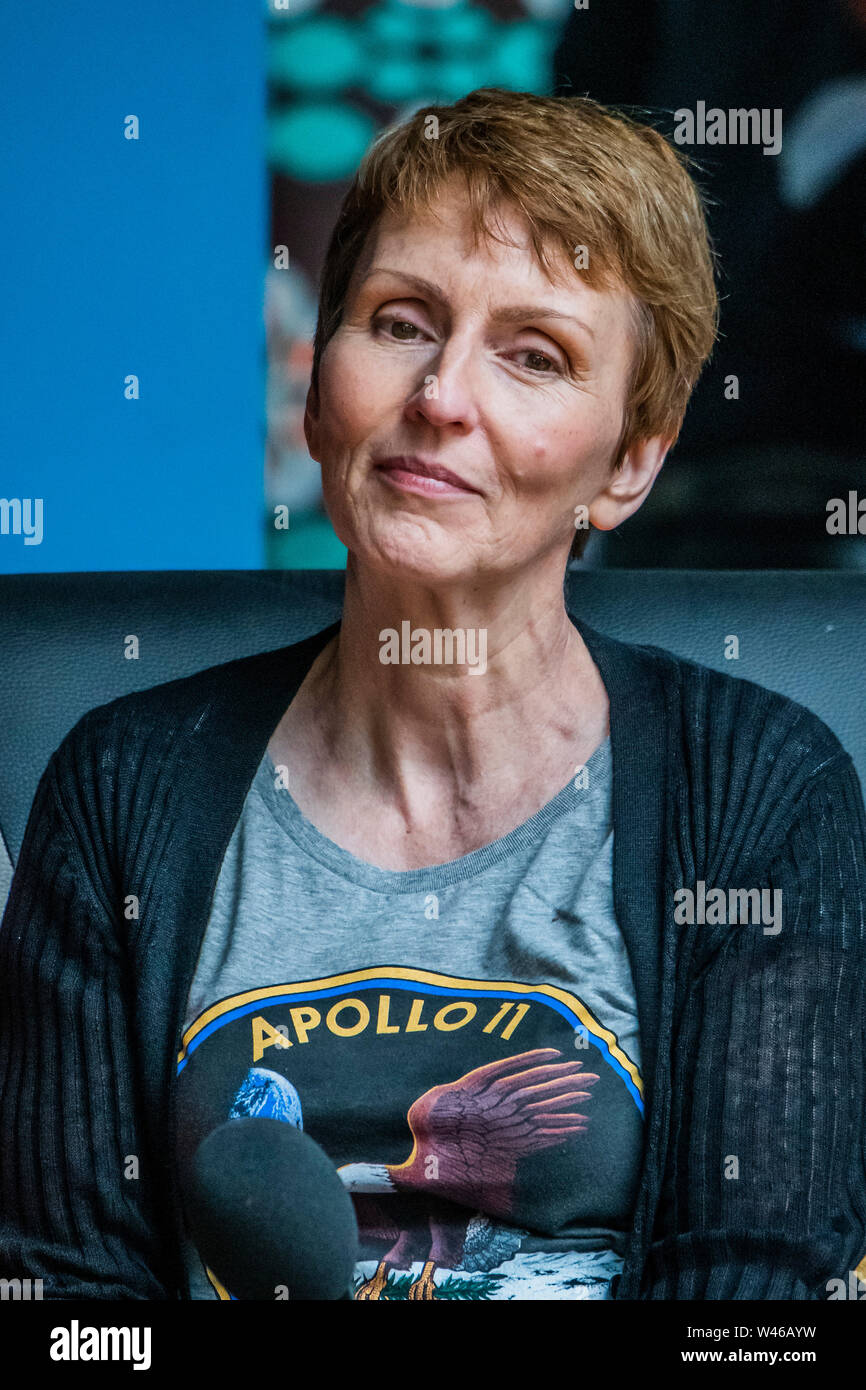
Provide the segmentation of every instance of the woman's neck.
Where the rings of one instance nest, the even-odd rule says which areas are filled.
[[[288,768],[290,789],[308,818],[346,847],[349,819],[377,814],[390,840],[414,836],[427,843],[447,823],[451,848],[479,837],[483,844],[529,817],[559,791],[602,742],[608,730],[608,701],[603,682],[563,604],[561,588],[548,602],[520,612],[515,601],[491,605],[488,622],[472,634],[463,626],[464,655],[484,655],[484,663],[458,665],[460,624],[426,625],[392,599],[377,605],[349,581],[340,632],[318,656],[270,743],[271,756]],[[470,835],[452,827],[482,826]],[[332,831],[343,822],[342,838]]]

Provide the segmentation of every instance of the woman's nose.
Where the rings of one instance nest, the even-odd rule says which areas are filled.
[[[407,402],[407,412],[411,417],[422,418],[435,426],[458,425],[469,431],[478,421],[478,412],[475,376],[465,354],[449,354],[447,349],[436,360],[427,364],[417,389]]]

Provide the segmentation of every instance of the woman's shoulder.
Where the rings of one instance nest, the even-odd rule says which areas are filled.
[[[701,775],[713,770],[732,803],[738,800],[737,788],[745,802],[761,784],[766,805],[784,802],[793,807],[814,783],[837,770],[852,768],[852,759],[836,734],[818,714],[797,699],[731,671],[722,671],[658,647],[644,648],[647,659],[656,664],[667,693],[668,705],[679,724],[678,734]]]
[[[127,882],[150,875],[150,865],[163,862],[163,855],[182,857],[192,845],[201,859],[213,850],[231,830],[270,734],[325,636],[323,632],[289,646],[244,656],[120,696],[90,709],[76,722],[52,754],[40,783],[42,801],[71,834],[71,841],[99,865],[108,865]]]
[[[691,752],[693,762],[702,752],[708,764],[717,763],[733,771],[742,766],[753,765],[773,773],[773,779],[791,777],[799,780],[819,775],[833,763],[851,763],[850,756],[832,729],[818,714],[793,697],[730,671],[722,671],[659,646],[627,642],[594,633],[596,659],[602,656],[613,679],[612,701],[620,694],[667,723],[675,745]]]
[[[173,764],[187,752],[193,758],[216,756],[221,748],[253,746],[271,719],[274,726],[332,627],[284,647],[244,655],[113,698],[86,711],[71,728],[51,758],[56,770],[117,772],[121,766],[140,777],[146,767],[163,765],[170,752]]]
[[[800,823],[810,826],[809,833],[835,843],[842,836],[862,840],[863,811],[862,792],[852,758],[830,726],[812,710],[792,697],[736,674],[718,670],[660,647],[634,646],[634,668],[648,688],[656,687],[653,707],[664,728],[661,758],[672,814],[679,816],[683,834],[693,835],[694,849],[708,882],[724,870],[749,883],[757,865],[766,865],[785,849]],[[643,735],[635,721],[636,739]]]

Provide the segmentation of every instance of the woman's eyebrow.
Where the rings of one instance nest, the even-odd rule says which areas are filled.
[[[591,338],[595,336],[591,327],[582,320],[553,307],[544,305],[516,305],[497,308],[491,312],[491,318],[499,322],[510,323],[525,320],[547,318],[566,322],[582,330]],[[376,265],[368,271],[365,281],[377,275],[387,275],[404,281],[443,303],[448,304],[447,298],[441,287],[423,277],[401,270]]]
[[[515,305],[492,310],[491,317],[502,322],[510,323],[524,320],[548,318],[565,322],[579,328],[591,338],[595,336],[591,327],[581,319],[547,305]]]
[[[407,282],[431,296],[443,302],[448,302],[441,287],[426,279],[400,269],[381,266],[373,266],[368,271],[361,283],[362,285],[375,276],[385,275]]]

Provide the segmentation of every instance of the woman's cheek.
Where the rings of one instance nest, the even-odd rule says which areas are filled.
[[[559,491],[566,485],[573,487],[575,476],[580,470],[580,461],[587,443],[583,432],[575,433],[573,429],[557,429],[555,423],[534,430],[527,436],[519,458],[524,461],[519,470],[520,481],[525,489],[542,494],[552,494]]]
[[[366,411],[376,394],[379,375],[375,361],[371,360],[372,354],[365,351],[362,344],[351,338],[341,341],[338,334],[332,341],[323,360],[323,388],[327,393],[327,405],[335,420],[339,421],[341,426]]]

